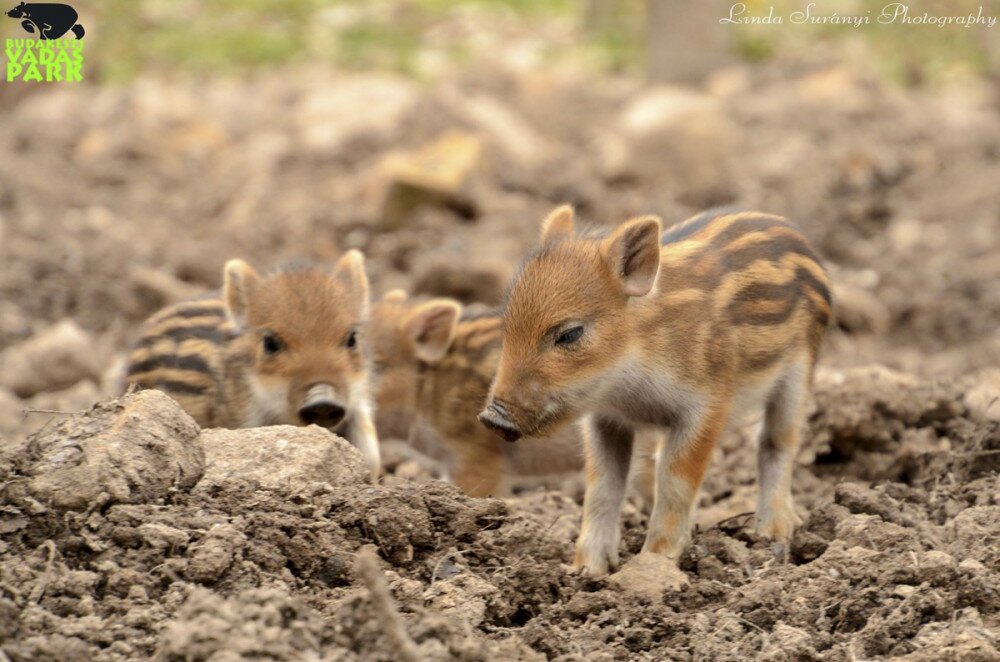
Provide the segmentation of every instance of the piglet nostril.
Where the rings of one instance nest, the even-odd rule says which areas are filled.
[[[330,428],[334,427],[342,421],[346,412],[345,408],[338,404],[331,401],[322,400],[311,402],[299,409],[298,414],[301,421],[306,425],[313,424],[323,427]]]
[[[520,432],[514,424],[509,418],[506,408],[502,405],[498,403],[491,403],[484,411],[479,414],[478,420],[486,427],[509,442],[515,442],[522,436]]]
[[[504,404],[498,401],[494,401],[487,406],[487,411],[492,411],[493,414],[505,420],[509,420],[510,416],[506,407]]]

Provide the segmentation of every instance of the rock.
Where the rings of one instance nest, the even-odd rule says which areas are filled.
[[[369,471],[359,451],[348,442],[325,429],[317,427],[275,426],[271,427],[237,430],[215,429],[202,431],[201,442],[205,449],[206,465],[204,475],[193,491],[197,494],[215,495],[221,492],[239,492],[245,490],[263,490],[287,494],[298,494],[303,487],[313,483],[327,483],[333,486],[359,485],[368,482]]]
[[[680,570],[674,561],[661,554],[647,553],[639,553],[631,559],[617,572],[608,577],[609,584],[624,593],[656,602],[661,600],[665,590],[677,591],[689,583],[686,573]]]
[[[325,153],[333,153],[358,140],[379,139],[389,145],[397,128],[417,102],[417,91],[411,83],[395,78],[367,75],[339,79],[336,85],[317,86],[305,96],[295,111],[295,122],[298,128],[300,140],[307,149]]]
[[[13,500],[32,499],[59,509],[76,510],[117,503],[155,503],[176,490],[188,490],[199,480],[204,470],[205,460],[197,425],[175,401],[159,391],[151,390],[141,392],[118,401],[100,404],[83,414],[70,417],[57,425],[44,428],[28,439],[13,461],[17,473],[24,477],[10,482],[6,490]]]
[[[974,420],[981,422],[993,421],[1000,422],[1000,368],[990,368],[979,372],[972,377],[973,384],[966,392],[963,398],[963,402]]]
[[[611,180],[636,178],[648,182],[666,182],[678,188],[680,201],[690,206],[703,208],[730,202],[735,196],[733,157],[738,145],[738,128],[725,114],[719,101],[713,97],[679,87],[658,86],[641,93],[626,106],[614,128],[599,139],[599,149],[602,153],[604,177]]]
[[[0,356],[0,387],[7,388],[22,398],[32,396],[43,391],[56,390],[68,387],[83,379],[99,379],[104,353],[92,336],[69,319],[52,326],[23,342],[5,349]]]
[[[424,205],[434,205],[454,210],[464,217],[475,217],[478,213],[476,190],[476,174],[482,163],[483,143],[477,136],[466,132],[452,131],[414,151],[390,153],[380,164],[374,176],[375,182],[373,196],[379,206],[379,222],[382,229],[397,229],[415,209]]]

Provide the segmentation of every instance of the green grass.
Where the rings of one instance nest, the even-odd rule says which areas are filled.
[[[445,13],[459,6],[471,6],[483,9],[504,9],[524,16],[541,15],[563,14],[576,11],[580,3],[573,0],[435,0],[417,0],[416,4],[430,12],[437,13]]]
[[[151,68],[182,70],[198,73],[244,68],[287,62],[303,55],[303,32],[318,4],[313,0],[215,0],[197,4],[188,2],[162,3],[156,12],[143,12],[150,5],[132,0],[108,0],[98,20],[100,27],[94,48],[90,49],[104,77],[112,79],[126,78]]]
[[[420,39],[416,31],[405,26],[386,24],[373,21],[364,21],[345,29],[338,34],[337,59],[339,63],[352,68],[387,69],[409,74],[415,73],[414,65],[420,46]]]
[[[560,19],[583,23],[583,0],[204,0],[107,0],[94,10],[93,46],[88,48],[88,65],[103,80],[127,79],[143,72],[158,71],[202,74],[239,71],[305,62],[326,63],[347,68],[389,70],[420,77],[422,54],[429,49],[458,66],[476,57],[480,45],[468,30],[444,31],[450,36],[442,43],[439,30],[433,42],[429,30],[438,25],[460,23],[456,17],[472,13],[488,33],[494,20],[524,24],[524,30],[545,33],[547,22]],[[989,67],[984,38],[1000,39],[1000,26],[986,36],[976,29],[868,25],[862,28],[787,24],[780,26],[734,26],[733,49],[738,56],[753,63],[777,56],[791,56],[817,41],[864,40],[878,68],[891,77],[906,82],[943,77],[956,70],[981,73]],[[644,0],[614,0],[613,12],[570,45],[555,43],[543,52],[548,58],[586,54],[603,70],[641,73],[644,59]],[[982,3],[987,13],[1000,14],[1000,0],[912,0],[911,11],[956,14],[974,10]],[[745,0],[752,12],[764,14],[772,3],[782,15],[804,7],[808,0]],[[827,0],[817,12],[847,7],[876,14],[884,4],[882,0]]]
[[[906,84],[944,79],[956,73],[976,75],[986,73],[991,65],[987,52],[987,39],[1000,40],[1000,25],[990,30],[960,26],[943,27],[895,24],[882,25],[876,20],[888,0],[827,0],[817,2],[812,15],[831,14],[869,16],[870,22],[858,28],[843,25],[823,24],[768,26],[739,26],[736,40],[737,52],[748,61],[757,61],[823,43],[835,45],[841,42],[860,39],[866,46],[870,64],[887,77]],[[959,16],[976,13],[981,5],[985,15],[1000,16],[1000,0],[909,0],[910,15]],[[788,16],[791,12],[804,10],[810,0],[743,0],[754,14],[766,14],[768,6],[775,5],[775,15]]]

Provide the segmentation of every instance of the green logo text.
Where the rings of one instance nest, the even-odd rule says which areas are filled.
[[[5,47],[6,65],[6,81],[11,82],[15,81],[34,82],[78,82],[83,80],[83,42],[78,39],[64,39],[44,40],[7,38]]]

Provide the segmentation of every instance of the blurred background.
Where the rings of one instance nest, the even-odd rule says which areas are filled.
[[[784,214],[800,223],[828,262],[836,285],[838,323],[821,362],[829,369],[876,363],[925,375],[960,374],[1000,363],[1000,232],[1000,28],[876,23],[885,2],[825,0],[811,15],[872,15],[868,26],[790,22],[809,2],[747,0],[745,16],[783,16],[783,24],[724,24],[734,5],[714,0],[376,0],[369,2],[303,0],[79,1],[75,5],[86,28],[84,83],[0,85],[0,434],[17,438],[46,420],[23,409],[77,410],[113,392],[115,364],[145,317],[163,305],[218,286],[224,260],[240,255],[264,269],[294,258],[332,260],[347,247],[365,250],[376,295],[394,287],[494,305],[547,210],[569,201],[588,224],[613,224],[635,214],[655,213],[669,225],[712,205],[739,205]],[[909,3],[911,15],[1000,15],[998,1],[927,0]],[[25,36],[7,19],[4,37]]]
[[[84,28],[84,83],[0,83],[0,660],[402,659],[409,635],[420,644],[418,659],[713,660],[999,659],[1000,477],[1000,27],[877,22],[888,3],[874,0],[744,0],[733,22],[734,3],[705,0],[70,0]],[[438,482],[443,458],[425,456],[382,426],[384,476],[378,489],[351,483],[349,462],[324,483],[334,456],[280,430],[201,436],[171,412],[148,405],[109,406],[94,416],[66,416],[115,395],[123,357],[145,318],[163,306],[219,287],[224,261],[241,256],[263,271],[296,258],[332,263],[348,247],[365,251],[375,296],[395,287],[495,306],[548,211],[569,201],[585,224],[610,226],[637,214],[657,214],[669,225],[712,206],[732,205],[783,214],[800,224],[831,271],[837,318],[823,349],[794,482],[796,503],[805,520],[778,562],[770,542],[753,533],[755,442],[745,426],[719,441],[700,495],[694,539],[679,563],[693,585],[665,594],[655,565],[624,587],[567,571],[579,525],[584,471],[554,476],[572,455],[539,441],[535,479],[506,500],[467,499]],[[1000,0],[911,0],[909,17],[1000,17]],[[355,552],[371,543],[382,554],[377,573],[387,597],[373,601],[354,575]],[[623,512],[622,561],[641,550],[647,518],[631,503]],[[871,17],[867,25],[792,21],[804,11],[817,18]],[[0,38],[25,38],[20,22],[0,15]]]

